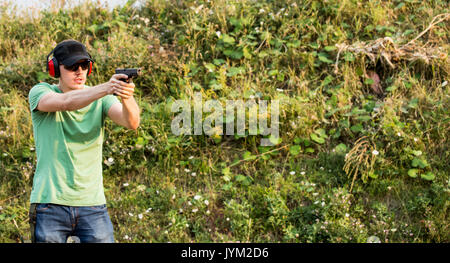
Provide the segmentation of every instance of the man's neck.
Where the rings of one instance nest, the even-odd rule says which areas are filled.
[[[81,90],[83,88],[71,88],[67,87],[60,82],[58,85],[58,88],[64,93],[71,91],[77,90]],[[84,85],[83,86],[84,88]]]

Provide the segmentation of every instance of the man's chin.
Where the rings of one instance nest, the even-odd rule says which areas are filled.
[[[76,83],[72,85],[72,89],[83,89],[84,87],[84,83],[82,83],[80,84]]]

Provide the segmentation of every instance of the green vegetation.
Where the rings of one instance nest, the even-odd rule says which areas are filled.
[[[104,152],[104,186],[110,214],[115,228],[115,238],[119,242],[366,242],[372,235],[384,242],[450,242],[448,213],[450,187],[449,168],[449,57],[449,9],[447,1],[388,0],[382,1],[329,0],[285,1],[218,0],[204,1],[169,1],[155,0],[148,2],[139,9],[132,7],[133,2],[111,11],[88,3],[60,11],[42,11],[38,18],[31,19],[9,14],[1,7],[0,17],[0,242],[18,242],[29,239],[28,218],[29,199],[36,160],[27,95],[31,87],[41,81],[56,83],[45,71],[45,57],[58,42],[71,37],[85,43],[96,62],[94,72],[88,79],[88,86],[108,81],[116,67],[142,67],[144,75],[135,80],[142,121],[138,131],[125,130],[108,121]],[[215,99],[223,103],[228,99],[257,98],[280,101],[280,143],[271,147],[260,147],[262,135],[234,136],[174,136],[169,126],[176,113],[171,113],[171,104],[178,99],[192,99],[194,92],[202,92],[204,100]],[[376,44],[387,37],[393,41],[380,49],[371,48]],[[413,40],[400,54],[399,48]],[[368,72],[377,72],[379,82]]]

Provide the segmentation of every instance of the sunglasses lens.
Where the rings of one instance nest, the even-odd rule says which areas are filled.
[[[65,69],[72,71],[77,71],[80,66],[84,70],[88,69],[90,63],[89,59],[88,61],[80,62],[82,63],[77,63],[71,66],[68,66],[64,65]]]

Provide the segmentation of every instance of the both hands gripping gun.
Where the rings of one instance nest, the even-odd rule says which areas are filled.
[[[139,68],[118,68],[115,70],[115,74],[124,74],[128,76],[128,78],[126,79],[122,78],[118,80],[120,80],[128,83],[132,82],[132,78],[135,77],[139,76],[141,72],[141,69]],[[113,95],[117,96],[118,95],[114,93]]]
[[[115,70],[115,74],[124,74],[128,76],[128,78],[126,79],[119,79],[122,81],[129,83],[131,82],[133,77],[136,77],[140,75],[141,71],[141,69],[139,68],[118,68]]]

